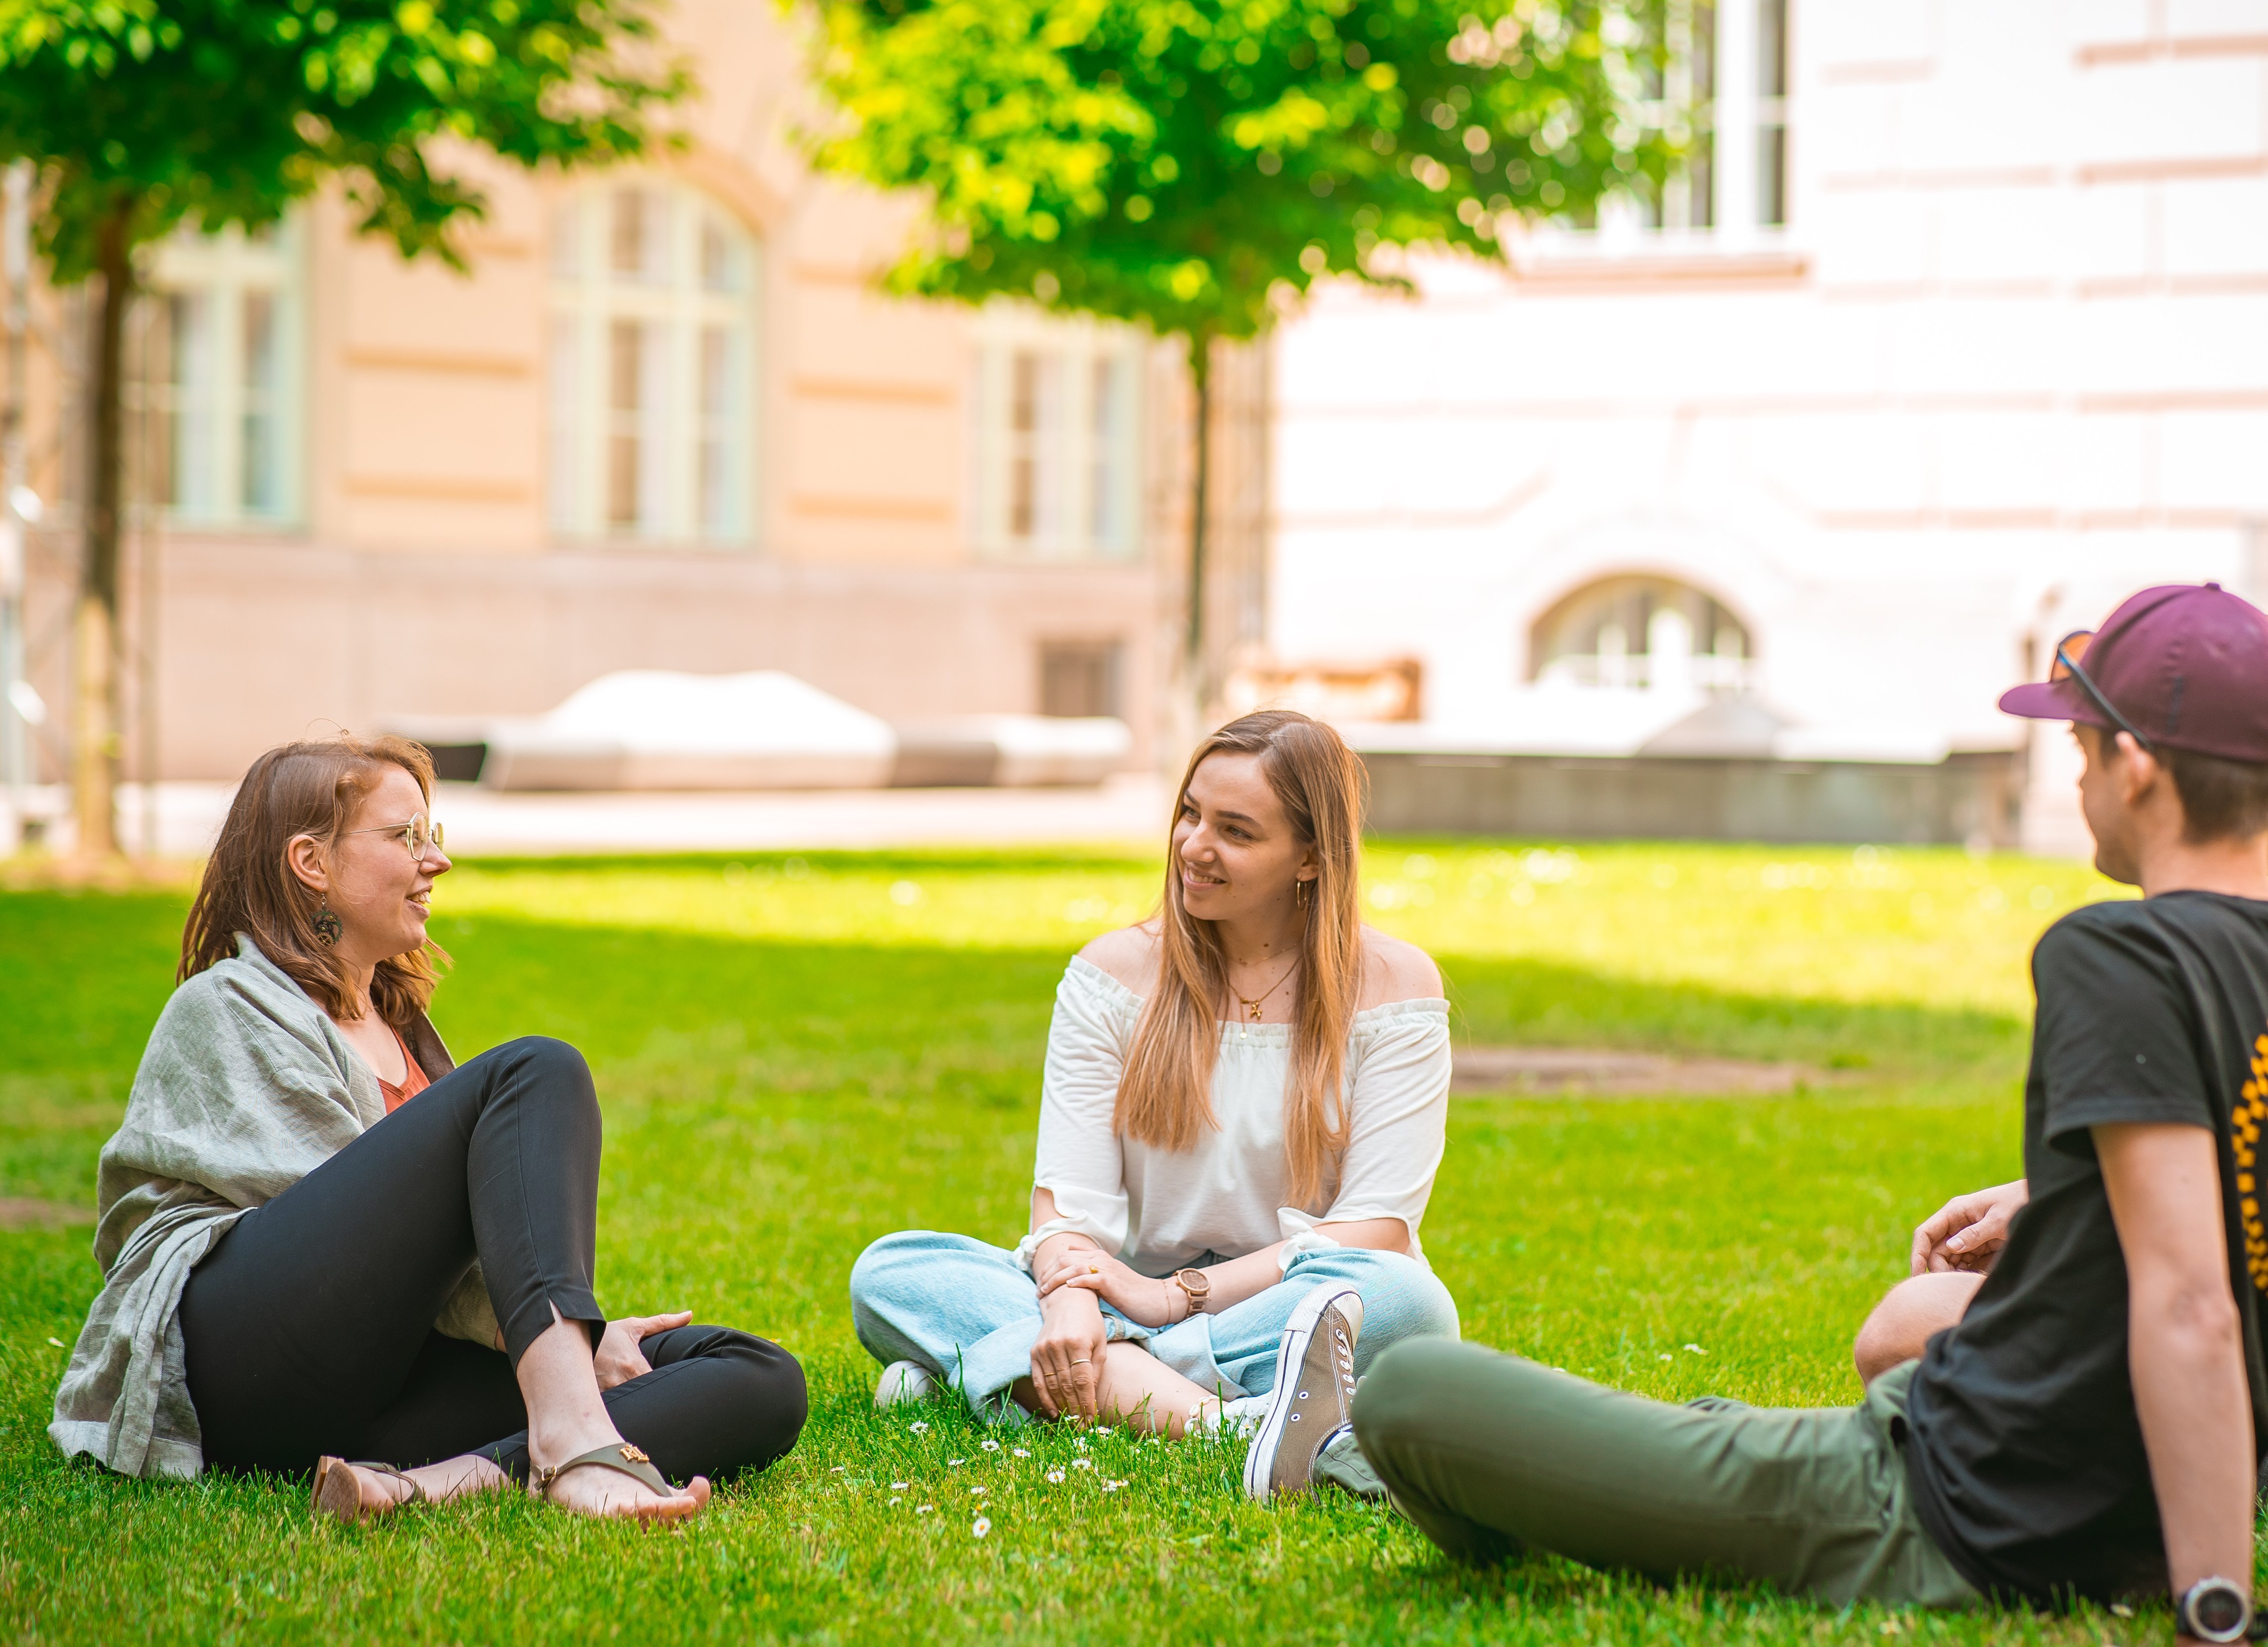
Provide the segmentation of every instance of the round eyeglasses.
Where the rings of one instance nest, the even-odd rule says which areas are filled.
[[[413,861],[422,863],[430,849],[440,849],[444,842],[444,828],[440,823],[430,820],[425,813],[418,813],[404,822],[345,832],[349,834],[381,833],[396,835],[402,840]]]

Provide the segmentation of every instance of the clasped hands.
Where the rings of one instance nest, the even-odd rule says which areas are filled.
[[[2028,1181],[2021,1180],[1955,1197],[1914,1231],[1910,1255],[1911,1275],[1962,1271],[1982,1274],[1989,1272],[2007,1241],[2012,1217],[2029,1202]]]
[[[1030,1358],[1032,1397],[1045,1417],[1052,1419],[1074,1414],[1092,1420],[1101,1410],[1103,1364],[1109,1347],[1109,1329],[1100,1305],[1105,1300],[1128,1320],[1145,1327],[1165,1327],[1187,1316],[1188,1297],[1170,1281],[1145,1276],[1097,1248],[1067,1242],[1052,1242],[1035,1257],[1033,1268],[1043,1320]]]
[[[1130,1320],[1147,1327],[1165,1327],[1185,1319],[1189,1311],[1189,1297],[1170,1279],[1146,1276],[1097,1248],[1067,1245],[1036,1255],[1032,1273],[1042,1301],[1064,1288],[1084,1290],[1109,1304]]]

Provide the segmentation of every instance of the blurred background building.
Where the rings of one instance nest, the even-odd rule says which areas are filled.
[[[344,202],[328,193],[269,237],[178,235],[147,268],[129,401],[136,518],[127,552],[128,777],[232,778],[261,748],[333,723],[366,731],[394,718],[534,714],[615,669],[783,670],[888,720],[987,711],[1123,717],[1136,731],[1131,761],[1149,762],[1161,634],[1173,626],[1151,540],[1177,529],[1181,350],[1123,328],[886,300],[873,286],[904,244],[910,208],[813,177],[797,157],[793,128],[814,112],[801,84],[802,46],[775,7],[734,0],[683,0],[669,18],[701,79],[686,151],[654,169],[541,180],[501,165],[475,169],[492,213],[463,243],[473,273],[404,265],[387,240],[356,236]],[[82,464],[74,400],[85,341],[83,296],[40,294],[33,335],[32,485],[48,504],[31,540],[31,684],[55,710],[37,735],[41,776],[58,775]]]
[[[1663,99],[1702,100],[1709,133],[1660,197],[1513,238],[1509,265],[1414,264],[1415,302],[1340,286],[1226,371],[1211,590],[1219,711],[1287,701],[1341,718],[1372,761],[1382,822],[1407,827],[2075,843],[2066,746],[1996,715],[1996,694],[2142,583],[2213,577],[2259,598],[2268,578],[2268,0],[1680,0]],[[1165,711],[1180,609],[1189,424],[1179,347],[1116,328],[885,299],[873,282],[902,243],[909,208],[812,177],[796,157],[801,48],[772,7],[683,0],[671,18],[703,81],[686,151],[656,169],[544,182],[497,169],[470,277],[405,266],[327,195],[267,239],[181,237],[156,258],[137,327],[127,776],[229,779],[262,746],[331,723],[534,715],[612,670],[784,671],[888,722],[1000,711],[1124,718],[1133,768],[1177,764]],[[29,542],[31,685],[60,705],[76,542],[73,389],[85,327],[72,304],[40,295],[32,353],[32,483],[48,506]],[[59,773],[60,712],[29,732],[44,775]]]
[[[1423,666],[1422,718],[1366,733],[1388,817],[1631,818],[1642,834],[1732,816],[1741,794],[1784,816],[1808,775],[1939,835],[2074,843],[2069,744],[1994,712],[2005,685],[2041,673],[2056,640],[2149,582],[2217,579],[2260,599],[2268,582],[2268,4],[2250,0],[1698,0],[1681,11],[1683,75],[1713,102],[1713,137],[1660,199],[1580,231],[1546,230],[1516,242],[1509,274],[1468,266],[1423,268],[1418,304],[1335,291],[1282,336],[1278,354],[1277,525],[1269,637],[1278,658],[1336,664],[1413,658]],[[1624,757],[1684,756],[1680,783],[1640,783]],[[1817,798],[1808,833],[1837,834],[1836,801]]]

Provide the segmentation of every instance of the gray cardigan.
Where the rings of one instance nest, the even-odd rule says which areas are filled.
[[[138,1068],[122,1125],[99,1155],[95,1255],[105,1275],[56,1395],[49,1436],[66,1454],[85,1452],[126,1475],[195,1476],[203,1467],[200,1427],[188,1389],[178,1305],[191,1272],[239,1217],[294,1185],[386,1114],[377,1080],[320,1006],[241,933],[237,954],[183,982],[164,1008]],[[434,1325],[440,1332],[489,1345],[497,1330],[482,1275],[475,1264]],[[429,1079],[455,1067],[430,1022],[421,1015],[406,1039]]]

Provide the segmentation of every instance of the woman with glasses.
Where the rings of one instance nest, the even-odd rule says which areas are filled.
[[[565,1043],[526,1037],[455,1066],[425,1013],[442,957],[426,936],[434,883],[452,867],[431,815],[432,767],[422,748],[394,738],[285,745],[255,761],[235,797],[186,925],[177,989],[151,1033],[122,1126],[100,1156],[96,1251],[106,1275],[57,1395],[53,1439],[127,1474],[192,1476],[203,1468],[314,1473],[315,1511],[350,1520],[517,1483],[571,1513],[669,1522],[699,1512],[714,1479],[764,1466],[792,1446],[806,1412],[800,1366],[776,1344],[675,1313],[607,1320],[593,1293],[600,1119],[588,1067]]]

